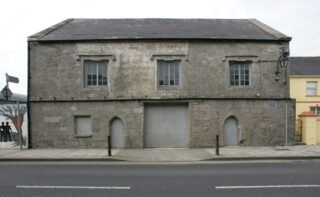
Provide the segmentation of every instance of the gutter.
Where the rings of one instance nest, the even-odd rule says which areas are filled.
[[[137,41],[187,41],[211,41],[218,42],[216,41],[225,42],[254,42],[280,42],[280,43],[284,42],[288,42],[292,39],[289,40],[285,39],[251,39],[245,38],[241,39],[237,38],[113,38],[99,39],[93,38],[75,39],[55,40],[47,40],[39,38],[40,39],[30,39],[29,37],[29,41],[34,41],[40,43],[66,43],[87,42],[116,42]]]
[[[302,75],[290,75],[290,78],[319,78],[320,76],[320,75],[306,75],[300,74]]]

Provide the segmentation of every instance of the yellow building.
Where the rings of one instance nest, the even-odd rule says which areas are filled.
[[[303,142],[307,144],[320,144],[320,87],[320,57],[291,57],[290,60],[291,69],[290,74],[290,94],[291,98],[296,99],[296,142]]]

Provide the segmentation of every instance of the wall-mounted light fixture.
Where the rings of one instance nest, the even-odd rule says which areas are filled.
[[[284,47],[282,53],[282,54],[279,59],[280,61],[281,68],[282,67],[287,67],[289,62],[289,49],[286,47]]]
[[[287,67],[289,63],[289,50],[288,46],[284,46],[282,49],[282,50],[277,62],[277,70],[275,74],[277,75],[276,79],[277,81],[279,80],[280,68],[284,68],[285,69],[285,76],[284,83],[286,83],[287,72],[286,71],[287,71]]]

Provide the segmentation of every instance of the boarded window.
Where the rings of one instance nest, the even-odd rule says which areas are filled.
[[[230,84],[231,86],[246,87],[250,87],[251,85],[251,62],[249,61],[240,62],[234,61],[230,61]]]
[[[306,89],[306,94],[309,95],[317,95],[317,82],[307,82]]]
[[[107,60],[101,61],[94,61],[86,60],[84,61],[85,77],[85,87],[103,86],[107,86],[108,84],[108,62]]]
[[[76,135],[79,136],[90,136],[92,135],[91,124],[91,117],[89,116],[78,116],[74,119],[76,119]]]
[[[158,86],[179,86],[180,84],[180,60],[168,61],[158,60],[157,64],[158,68]]]

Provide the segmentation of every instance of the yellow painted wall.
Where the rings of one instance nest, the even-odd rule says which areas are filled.
[[[317,77],[290,77],[290,97],[294,99],[296,99],[296,120],[297,120],[301,119],[297,116],[299,115],[303,112],[308,111],[310,111],[310,107],[313,106],[319,105],[320,107],[320,77],[316,78]],[[316,121],[319,117],[301,117],[302,121],[303,128],[302,129],[302,141],[306,143],[307,144],[315,144],[319,143],[320,145],[320,121]],[[317,94],[319,95],[313,96],[307,96],[306,93],[306,85],[308,81],[316,81],[318,86],[317,89]],[[296,122],[296,127],[298,124],[298,122]]]
[[[320,144],[320,120],[317,119],[317,139],[316,143],[319,144]]]
[[[315,106],[318,104],[320,107],[320,76],[319,78],[303,77],[305,78],[299,77],[291,77],[290,80],[290,97],[294,99],[296,99],[296,117],[300,114],[305,111],[310,111],[310,106]],[[307,96],[306,93],[306,85],[307,81],[314,81],[318,82],[317,93],[319,94],[316,96]],[[302,101],[303,103],[298,103]]]
[[[308,145],[313,145],[317,144],[317,121],[318,117],[304,117],[300,118],[303,120],[303,131],[302,129],[303,134],[302,138],[304,142]]]
[[[298,101],[320,101],[320,77],[316,78],[312,77],[290,77],[290,97],[295,99]],[[317,93],[319,94],[316,96],[307,96],[306,93],[306,85],[307,81],[314,81],[318,82]]]

